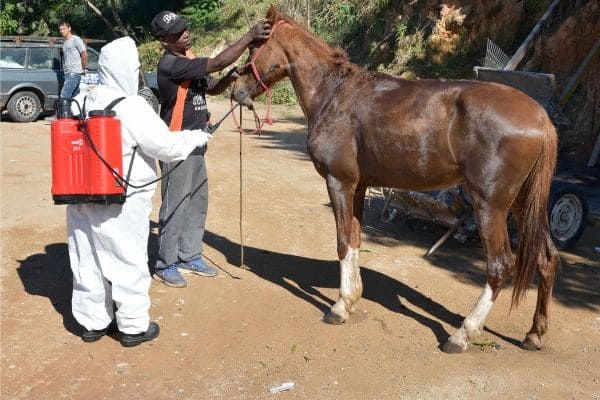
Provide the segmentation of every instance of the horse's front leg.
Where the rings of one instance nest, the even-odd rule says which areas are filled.
[[[333,324],[341,324],[347,320],[355,305],[362,295],[363,289],[359,266],[359,254],[362,214],[366,188],[342,182],[330,175],[327,179],[327,186],[334,212],[337,230],[337,249],[340,262],[340,291],[338,300],[324,318],[325,322]]]

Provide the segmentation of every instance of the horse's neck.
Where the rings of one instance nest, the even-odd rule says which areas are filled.
[[[307,118],[309,118],[321,108],[323,103],[329,99],[335,87],[327,78],[332,73],[323,65],[303,65],[299,65],[296,61],[289,77],[291,81],[302,108]]]
[[[322,108],[323,104],[328,101],[342,82],[341,76],[336,65],[330,64],[323,60],[323,55],[307,46],[303,44],[302,48],[287,52],[289,67],[289,76],[304,113],[308,119]],[[301,56],[292,56],[294,55],[301,54]]]

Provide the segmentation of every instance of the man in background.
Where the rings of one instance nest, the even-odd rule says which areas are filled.
[[[64,70],[64,83],[60,95],[61,98],[71,98],[79,94],[79,85],[81,80],[81,76],[87,74],[87,67],[88,57],[86,47],[83,41],[79,36],[72,34],[71,30],[71,26],[69,22],[64,20],[59,23],[59,31],[64,40],[63,44]]]

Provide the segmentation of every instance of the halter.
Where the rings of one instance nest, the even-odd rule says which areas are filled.
[[[272,125],[273,123],[273,119],[271,114],[272,98],[272,88],[267,86],[261,78],[257,68],[255,62],[267,41],[271,38],[279,26],[280,26],[287,21],[279,20],[273,27],[270,32],[268,39],[261,44],[249,62],[241,67],[244,69],[249,66],[251,68],[253,75],[256,80],[264,89],[267,93],[267,113],[262,121],[254,109],[252,109],[254,116],[256,125],[256,129],[252,131],[246,131],[241,126],[241,116],[239,123],[234,113],[232,113],[232,117],[236,126],[241,133],[250,135],[253,134],[260,134],[265,123]],[[233,99],[230,97],[230,102],[233,109]]]

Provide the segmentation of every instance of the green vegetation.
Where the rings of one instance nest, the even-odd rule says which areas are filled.
[[[16,10],[16,4],[4,3],[2,4],[2,8],[0,11],[0,34],[4,35],[7,33],[16,32],[18,26],[18,22],[15,18]]]
[[[487,349],[498,349],[502,346],[496,341],[492,339],[482,338],[471,341],[471,344],[476,347],[480,349],[481,351],[485,351]]]
[[[192,28],[216,28],[216,23],[218,20],[219,14],[223,1],[221,0],[205,0],[200,2],[194,1],[186,1],[186,6],[179,11],[188,19]]]

